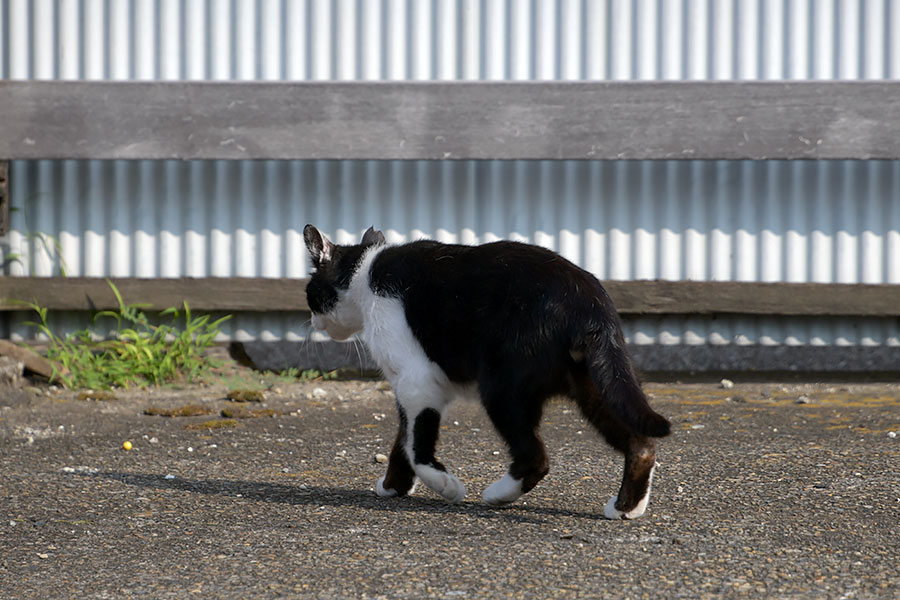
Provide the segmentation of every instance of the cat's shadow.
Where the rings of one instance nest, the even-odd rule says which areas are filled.
[[[487,519],[500,519],[518,523],[545,524],[543,517],[562,517],[593,520],[605,520],[600,512],[596,514],[549,507],[539,507],[516,504],[505,507],[493,507],[474,501],[457,504],[449,504],[436,499],[412,495],[400,498],[379,498],[371,490],[247,481],[207,479],[198,480],[168,475],[115,472],[98,472],[89,475],[121,482],[132,486],[165,490],[178,490],[199,494],[231,497],[282,504],[342,507],[354,506],[377,511],[398,512],[423,512],[439,514],[458,514]]]

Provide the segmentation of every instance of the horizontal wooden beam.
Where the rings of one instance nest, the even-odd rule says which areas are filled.
[[[162,279],[110,278],[127,304],[146,304],[159,311],[171,307],[181,308],[185,301],[192,310],[237,312],[241,311],[308,310],[305,295],[306,280],[292,279],[225,278],[170,278]],[[74,311],[116,309],[119,302],[105,278],[69,277],[0,277],[0,310],[23,310],[23,302],[34,302],[48,309]]]
[[[0,159],[727,159],[900,159],[900,81],[776,82],[158,82],[0,81]]]
[[[9,168],[9,162],[4,160],[0,160],[0,236],[6,235],[9,230],[10,221],[9,190],[8,180]]]
[[[619,312],[625,314],[727,314],[819,316],[900,316],[900,285],[876,284],[765,283],[747,282],[653,281],[642,280],[638,281],[605,281],[604,285],[613,299]]]
[[[604,283],[621,314],[737,314],[760,315],[854,316],[900,316],[900,285],[722,282],[670,281],[608,281]],[[251,278],[151,279],[113,278],[126,303],[146,303],[159,310],[181,306],[185,300],[193,310],[232,312],[245,311],[306,311],[305,280]],[[55,310],[82,310],[113,309],[119,306],[105,278],[64,278],[2,277],[0,281],[0,310],[23,310],[22,302],[35,301],[43,307]]]

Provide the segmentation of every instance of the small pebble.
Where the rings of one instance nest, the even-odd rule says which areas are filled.
[[[796,401],[797,404],[808,404],[811,402],[810,398],[804,395],[801,395]]]
[[[166,480],[171,480],[175,479],[175,476],[171,474],[167,474],[164,478]]]
[[[324,389],[320,387],[316,387],[312,392],[312,397],[315,398],[325,398],[328,394],[328,392]]]
[[[898,434],[894,431],[889,431],[887,435],[888,435],[889,438],[894,439],[896,438]]]
[[[388,462],[388,458],[385,454],[377,453],[379,454],[375,454],[374,459],[376,463],[383,464]]]
[[[732,389],[734,386],[734,382],[728,379],[722,379],[720,382],[720,386],[724,389]]]

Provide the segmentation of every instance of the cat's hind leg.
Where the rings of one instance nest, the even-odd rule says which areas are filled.
[[[610,499],[604,509],[604,517],[611,519],[632,519],[640,517],[645,513],[648,503],[655,466],[656,446],[655,441],[651,438],[631,434],[625,450],[625,463],[622,482],[619,493]]]
[[[656,444],[653,438],[642,436],[629,431],[613,420],[609,419],[600,423],[597,428],[608,442],[615,448],[624,454],[625,460],[622,482],[618,494],[610,499],[604,508],[604,517],[611,519],[634,519],[642,516],[645,512],[648,504],[656,461]]]
[[[507,443],[512,460],[508,471],[503,477],[486,488],[482,496],[486,503],[492,505],[505,505],[513,502],[533,488],[549,471],[549,460],[543,443],[537,431],[542,413],[541,402],[523,403],[515,410],[510,410],[504,400],[487,398],[485,402],[486,409],[496,429]]]
[[[600,392],[585,370],[581,369],[574,372],[574,383],[572,395],[581,409],[584,416],[613,448],[624,454],[625,461],[621,486],[618,494],[610,499],[604,507],[604,517],[611,519],[632,519],[640,517],[645,513],[649,500],[651,485],[656,463],[656,444],[653,438],[634,433],[619,420],[610,415],[604,405],[597,396]]]

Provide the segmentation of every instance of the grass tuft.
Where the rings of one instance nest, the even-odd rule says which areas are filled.
[[[186,301],[182,309],[168,308],[160,313],[160,317],[168,317],[171,322],[159,325],[152,324],[144,311],[147,305],[125,303],[119,291],[111,281],[107,280],[120,305],[117,311],[100,311],[94,316],[94,321],[104,318],[114,320],[117,326],[114,339],[96,340],[90,330],[86,329],[61,337],[55,334],[48,325],[48,310],[35,302],[27,304],[38,314],[39,322],[30,322],[50,341],[46,357],[62,365],[60,372],[55,372],[53,376],[68,388],[101,390],[102,389],[156,386],[166,383],[185,381],[191,382],[207,378],[215,365],[202,353],[212,346],[222,324],[230,315],[211,322],[209,315],[193,316]]]

